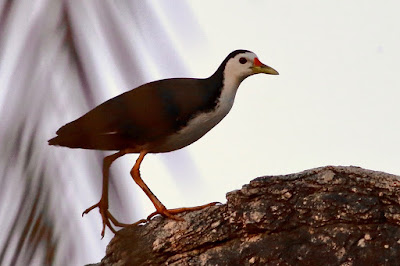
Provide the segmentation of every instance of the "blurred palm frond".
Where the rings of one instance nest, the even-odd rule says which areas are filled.
[[[47,141],[61,125],[76,118],[109,97],[140,84],[151,77],[158,76],[157,67],[145,68],[147,60],[155,56],[158,61],[171,62],[165,71],[184,70],[170,36],[171,32],[183,39],[188,37],[170,29],[166,30],[165,18],[177,19],[165,13],[160,19],[160,6],[152,6],[146,2],[130,1],[113,2],[105,1],[96,3],[84,1],[78,2],[46,0],[35,1],[9,0],[0,4],[0,138],[1,142],[0,165],[0,220],[2,227],[0,238],[0,265],[77,265],[101,259],[110,235],[100,242],[100,224],[97,216],[89,216],[84,224],[79,213],[100,194],[100,166],[103,156],[101,152],[75,151],[71,154],[67,149],[55,149],[47,146]],[[177,10],[188,15],[188,7],[181,3],[176,5]],[[115,193],[115,184],[111,184],[111,195],[118,200],[123,192]],[[199,29],[193,28],[191,33],[194,37]],[[187,17],[183,27],[192,22]],[[116,208],[121,208],[121,203],[117,203]],[[149,72],[142,69],[154,69]]]

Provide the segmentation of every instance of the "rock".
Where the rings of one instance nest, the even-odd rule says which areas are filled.
[[[227,194],[227,203],[202,210],[183,214],[184,222],[156,217],[146,224],[124,228],[112,239],[107,248],[106,255],[99,265],[157,265],[161,264],[174,265],[399,265],[400,249],[400,177],[384,173],[367,170],[357,167],[339,167],[327,166],[289,175],[260,177],[255,179],[241,189]]]

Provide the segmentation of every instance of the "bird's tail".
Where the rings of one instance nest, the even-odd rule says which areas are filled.
[[[58,143],[59,139],[59,136],[57,136],[53,138],[49,140],[48,139],[48,144],[51,145],[59,145]]]
[[[84,146],[82,142],[83,138],[78,135],[72,135],[67,137],[58,135],[58,136],[55,137],[47,141],[49,145],[62,146],[72,148],[79,148],[83,146]]]

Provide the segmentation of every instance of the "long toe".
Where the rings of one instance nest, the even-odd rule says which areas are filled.
[[[184,212],[189,212],[194,211],[201,210],[208,207],[214,206],[218,204],[222,204],[219,202],[212,202],[210,203],[198,206],[190,207],[185,207],[173,209],[169,209],[168,212],[171,214],[176,214]]]
[[[97,202],[99,203],[93,205],[85,210],[82,214],[82,218],[85,214],[87,214],[94,209],[98,207],[100,208],[100,202]]]
[[[121,227],[125,227],[133,225],[137,225],[138,224],[147,222],[147,220],[143,219],[140,220],[136,222],[131,224],[123,223],[119,222],[107,209],[107,216],[110,221],[116,226]]]
[[[159,214],[165,217],[178,221],[183,221],[185,220],[181,217],[175,215],[181,213],[185,212],[189,212],[194,211],[201,210],[208,207],[217,205],[222,203],[218,202],[212,202],[210,203],[193,207],[185,207],[172,209],[168,209],[164,208],[156,211],[150,214],[147,218],[147,220],[149,220],[156,215]]]
[[[159,214],[165,217],[178,221],[184,221],[184,219],[178,216],[172,214],[169,209],[166,209],[162,210],[157,210],[149,215],[147,218],[147,221],[151,220],[152,218],[153,217]]]

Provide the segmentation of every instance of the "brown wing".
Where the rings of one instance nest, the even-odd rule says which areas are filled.
[[[90,111],[80,118],[60,128],[57,132],[58,136],[50,140],[48,144],[79,148],[109,150],[118,150],[160,140],[174,133],[184,126],[197,112],[210,110],[215,107],[220,92],[218,88],[212,87],[207,79],[168,79],[153,82],[143,85],[133,90],[129,91],[107,101]]]

